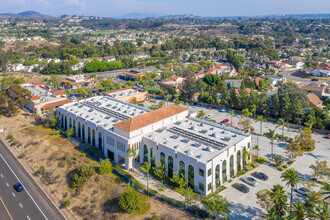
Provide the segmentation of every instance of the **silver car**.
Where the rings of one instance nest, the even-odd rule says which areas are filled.
[[[258,185],[257,181],[253,178],[252,177],[244,176],[243,178],[242,176],[242,181],[243,181],[248,184],[255,187],[256,186]]]

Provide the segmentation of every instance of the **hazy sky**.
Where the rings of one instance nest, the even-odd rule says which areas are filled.
[[[132,12],[157,14],[161,15],[176,14],[191,14],[205,16],[241,16],[279,14],[290,14],[313,13],[330,13],[330,0],[0,0],[0,13],[8,12],[15,13],[31,10],[46,14],[53,16],[59,16],[64,14],[73,15],[92,15],[106,17],[118,16],[127,14]]]

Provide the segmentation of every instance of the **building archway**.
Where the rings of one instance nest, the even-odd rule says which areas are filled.
[[[144,162],[148,162],[148,149],[146,145],[144,145],[144,155],[143,160]]]
[[[86,125],[82,124],[82,139],[85,143],[86,140],[85,139],[85,126]]]
[[[93,128],[92,133],[92,146],[95,147],[96,147],[95,140],[95,131]]]
[[[88,144],[91,144],[91,130],[89,126],[88,129]]]
[[[75,137],[77,132],[76,131],[76,122],[74,118],[73,121],[73,127]]]
[[[226,160],[224,160],[222,164],[222,181],[223,183],[227,181],[227,177],[226,172],[227,174],[226,167]]]
[[[219,163],[216,167],[215,172],[215,178],[216,188],[220,187],[220,166]]]
[[[173,176],[173,157],[172,156],[168,156],[168,177],[172,178]]]
[[[64,129],[67,130],[67,116],[65,114],[65,118],[64,125],[65,123]]]
[[[241,154],[240,149],[237,153],[237,172],[241,170]]]
[[[153,147],[151,147],[150,150],[150,160],[151,166],[155,167],[155,151]]]
[[[194,191],[194,167],[191,165],[189,165],[188,168],[188,186],[192,188]]]
[[[101,145],[103,144],[102,139],[102,135],[100,131],[98,137],[98,142],[99,150],[103,151],[102,150],[103,146]]]
[[[234,176],[234,157],[232,154],[230,157],[230,175],[231,177]]]
[[[185,165],[183,161],[180,161],[179,164],[179,174],[180,178],[182,173],[185,177]]]
[[[79,121],[78,123],[78,138],[82,139],[81,138],[81,125]]]
[[[64,128],[64,117],[62,113],[61,116],[61,127]]]
[[[70,116],[69,121],[69,129],[73,128],[72,127],[72,120]]]
[[[165,155],[162,151],[160,154],[160,163],[164,165],[165,167]]]

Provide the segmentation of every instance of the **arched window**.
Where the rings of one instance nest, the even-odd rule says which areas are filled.
[[[226,160],[224,160],[222,164],[222,181],[223,183],[227,181],[227,179],[226,172],[227,174],[226,167]]]
[[[85,141],[86,141],[85,138],[85,126],[86,125],[82,124],[82,140]]]
[[[61,127],[64,128],[64,117],[62,113],[61,118]]]
[[[162,151],[160,154],[160,161],[163,165],[164,164],[165,167],[165,155]]]
[[[81,138],[81,125],[79,121],[78,124],[78,137]]]
[[[220,185],[220,167],[219,163],[216,167],[215,174],[215,179],[216,187],[217,189]]]
[[[102,135],[100,131],[98,137],[98,142],[99,150],[103,151],[102,150]]]
[[[65,114],[65,118],[64,125],[65,123],[64,128],[66,131],[67,129],[67,116]]]
[[[155,167],[155,152],[154,148],[151,148],[150,151],[150,162],[153,167]]]
[[[234,157],[232,154],[230,157],[230,175],[231,177],[234,176]]]
[[[172,156],[168,156],[168,177],[172,178],[173,176],[173,160]]]
[[[76,122],[74,118],[73,120],[73,126],[74,134],[76,137]]]
[[[241,170],[241,153],[239,150],[237,153],[237,172]]]
[[[194,191],[194,167],[191,165],[189,165],[188,168],[188,186],[192,188]]]
[[[72,127],[72,120],[73,119],[69,118],[69,129],[73,128]]]
[[[91,144],[91,130],[89,126],[88,129],[88,143]]]
[[[96,146],[95,141],[95,131],[93,128],[92,133],[92,146],[96,147],[94,146]]]
[[[185,175],[185,165],[183,161],[180,161],[179,164],[179,174],[181,178],[181,174]]]
[[[144,145],[144,156],[143,160],[144,162],[148,162],[148,149],[146,145]]]
[[[248,156],[248,150],[247,152],[246,147],[243,147],[243,165],[244,169],[247,163],[248,158],[249,154]]]

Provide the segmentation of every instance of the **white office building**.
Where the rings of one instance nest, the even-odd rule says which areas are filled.
[[[194,113],[190,114],[187,108],[174,105],[170,105],[157,110],[151,111],[135,105],[107,96],[99,96],[61,106],[58,110],[59,123],[65,130],[73,128],[77,137],[97,148],[107,157],[116,163],[130,169],[133,165],[133,158],[127,159],[128,149],[133,148],[138,149],[138,156],[135,164],[141,164],[145,161],[150,162],[154,167],[156,163],[161,162],[165,164],[167,175],[171,177],[174,172],[182,173],[188,178],[189,184],[195,191],[203,195],[213,192],[243,168],[243,150],[251,151],[251,136],[232,128],[196,119]]]

